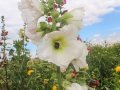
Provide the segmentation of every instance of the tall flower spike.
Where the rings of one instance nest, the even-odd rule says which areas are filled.
[[[22,17],[24,21],[27,25],[27,30],[25,32],[26,36],[31,39],[33,43],[37,44],[40,40],[41,38],[41,34],[37,32],[36,33],[37,27],[37,23],[39,18],[42,16],[43,12],[41,8],[41,4],[39,0],[20,0],[22,1],[18,3],[18,6],[20,10],[22,13]]]
[[[38,47],[38,55],[40,59],[45,60],[49,62],[51,62],[62,68],[64,67],[67,68],[69,64],[70,64],[72,60],[76,59],[82,56],[86,57],[87,54],[80,53],[85,49],[85,50],[87,49],[83,44],[81,41],[77,40],[76,35],[74,31],[74,29],[76,29],[75,27],[71,27],[69,24],[68,26],[64,26],[60,31],[55,31],[45,35],[42,41],[43,42],[39,44]]]

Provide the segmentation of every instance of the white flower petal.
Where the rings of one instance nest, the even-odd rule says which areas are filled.
[[[43,13],[41,6],[41,4],[39,0],[31,0],[31,5],[41,12]]]
[[[43,40],[41,44],[39,44],[38,49],[38,53],[37,54],[39,55],[40,59],[45,60],[49,62],[51,62],[53,61],[49,58],[52,58],[53,54],[52,52],[51,54],[51,50],[50,45],[48,42],[43,42]],[[48,59],[49,59],[49,60],[48,61]]]
[[[37,45],[39,45],[40,42],[41,44],[41,37],[42,39],[41,34],[42,33],[36,32],[30,32],[28,29],[27,31],[26,29],[25,34],[32,42],[33,43]],[[33,31],[35,31],[34,29]]]
[[[79,55],[82,55],[80,57],[72,61],[72,63],[78,73],[79,69],[80,68],[88,68],[88,65],[86,61],[86,57],[88,54],[88,52],[86,48],[85,47],[81,48],[84,49],[80,52],[83,52]]]
[[[69,24],[73,24],[74,25],[78,28],[81,29],[83,26],[83,22],[84,12],[83,8],[77,8],[75,9],[70,12],[73,17],[73,19],[72,17],[69,21]]]
[[[82,48],[81,51],[79,58],[76,59],[72,61],[73,66],[75,67],[76,71],[79,71],[79,68],[88,68],[88,65],[86,61],[86,56],[88,55],[88,51],[86,46],[83,42],[81,45]]]
[[[18,6],[21,12],[22,12],[22,16],[25,23],[30,23],[35,20],[38,20],[42,15],[42,10],[41,10],[37,7],[41,7],[37,5],[39,4],[41,3],[37,0],[33,1],[35,0],[20,0],[22,1],[18,3]],[[37,2],[38,4],[36,4]]]
[[[80,85],[76,83],[72,83],[72,85],[71,86],[66,88],[66,90],[88,90],[88,87],[86,86],[80,86]]]
[[[36,21],[37,24],[37,20],[40,18],[40,14],[36,11],[32,11],[29,9],[24,9],[22,15],[22,17],[25,23],[28,24],[33,22],[31,21]]]
[[[68,35],[70,34],[68,33],[71,33],[73,37],[71,38],[75,37],[74,38],[78,37],[78,34],[80,29],[75,26],[76,25],[70,24],[69,25],[65,25],[64,27],[59,30],[62,31],[68,31],[70,32],[65,34]]]

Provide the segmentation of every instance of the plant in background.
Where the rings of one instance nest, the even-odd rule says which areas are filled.
[[[26,26],[25,24],[24,29],[20,29],[20,30],[19,34],[20,38],[19,40],[14,41],[13,45],[13,49],[10,50],[9,54],[11,57],[11,61],[9,63],[9,73],[8,73],[10,77],[10,86],[11,90],[28,90],[27,88],[27,84],[29,79],[27,74],[28,72],[27,67],[27,63],[30,59],[30,53],[28,49],[26,49],[26,46],[28,41],[26,36],[25,35],[25,30]]]
[[[115,72],[113,74],[115,78],[114,80],[116,83],[116,90],[119,90],[120,88],[120,62],[115,68]]]
[[[8,78],[9,80],[8,73],[8,60],[7,56],[8,58],[7,54],[8,50],[6,39],[7,40],[8,31],[6,31],[5,26],[5,20],[4,16],[1,16],[2,21],[1,24],[2,22],[2,27],[1,38],[0,42],[1,50],[1,56],[0,54],[1,62],[1,66],[0,64],[1,71],[3,75],[0,75],[0,79],[1,83],[0,81],[1,87],[0,88],[3,89],[9,90],[9,83]]]
[[[92,46],[92,51],[89,55],[87,59],[89,66],[89,73],[94,80],[99,80],[100,84],[96,89],[99,90],[119,90],[120,88],[119,82],[120,78],[119,70],[120,60],[120,44],[116,44],[114,45],[105,47],[101,46]]]

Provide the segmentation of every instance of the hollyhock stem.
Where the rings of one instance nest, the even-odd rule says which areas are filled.
[[[73,70],[76,71],[72,63],[70,65]]]
[[[62,82],[62,74],[60,70],[60,67],[57,67],[57,72],[58,84],[58,90],[63,90],[62,88],[62,84],[61,86],[62,83],[61,80]]]

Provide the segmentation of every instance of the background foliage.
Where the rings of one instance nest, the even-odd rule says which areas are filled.
[[[92,50],[90,54],[88,55],[87,60],[89,65],[89,69],[88,73],[90,74],[92,78],[100,81],[100,86],[96,89],[101,90],[120,90],[120,73],[115,71],[115,68],[118,66],[120,66],[120,44],[114,44],[114,45],[106,47],[98,46],[92,46]]]

